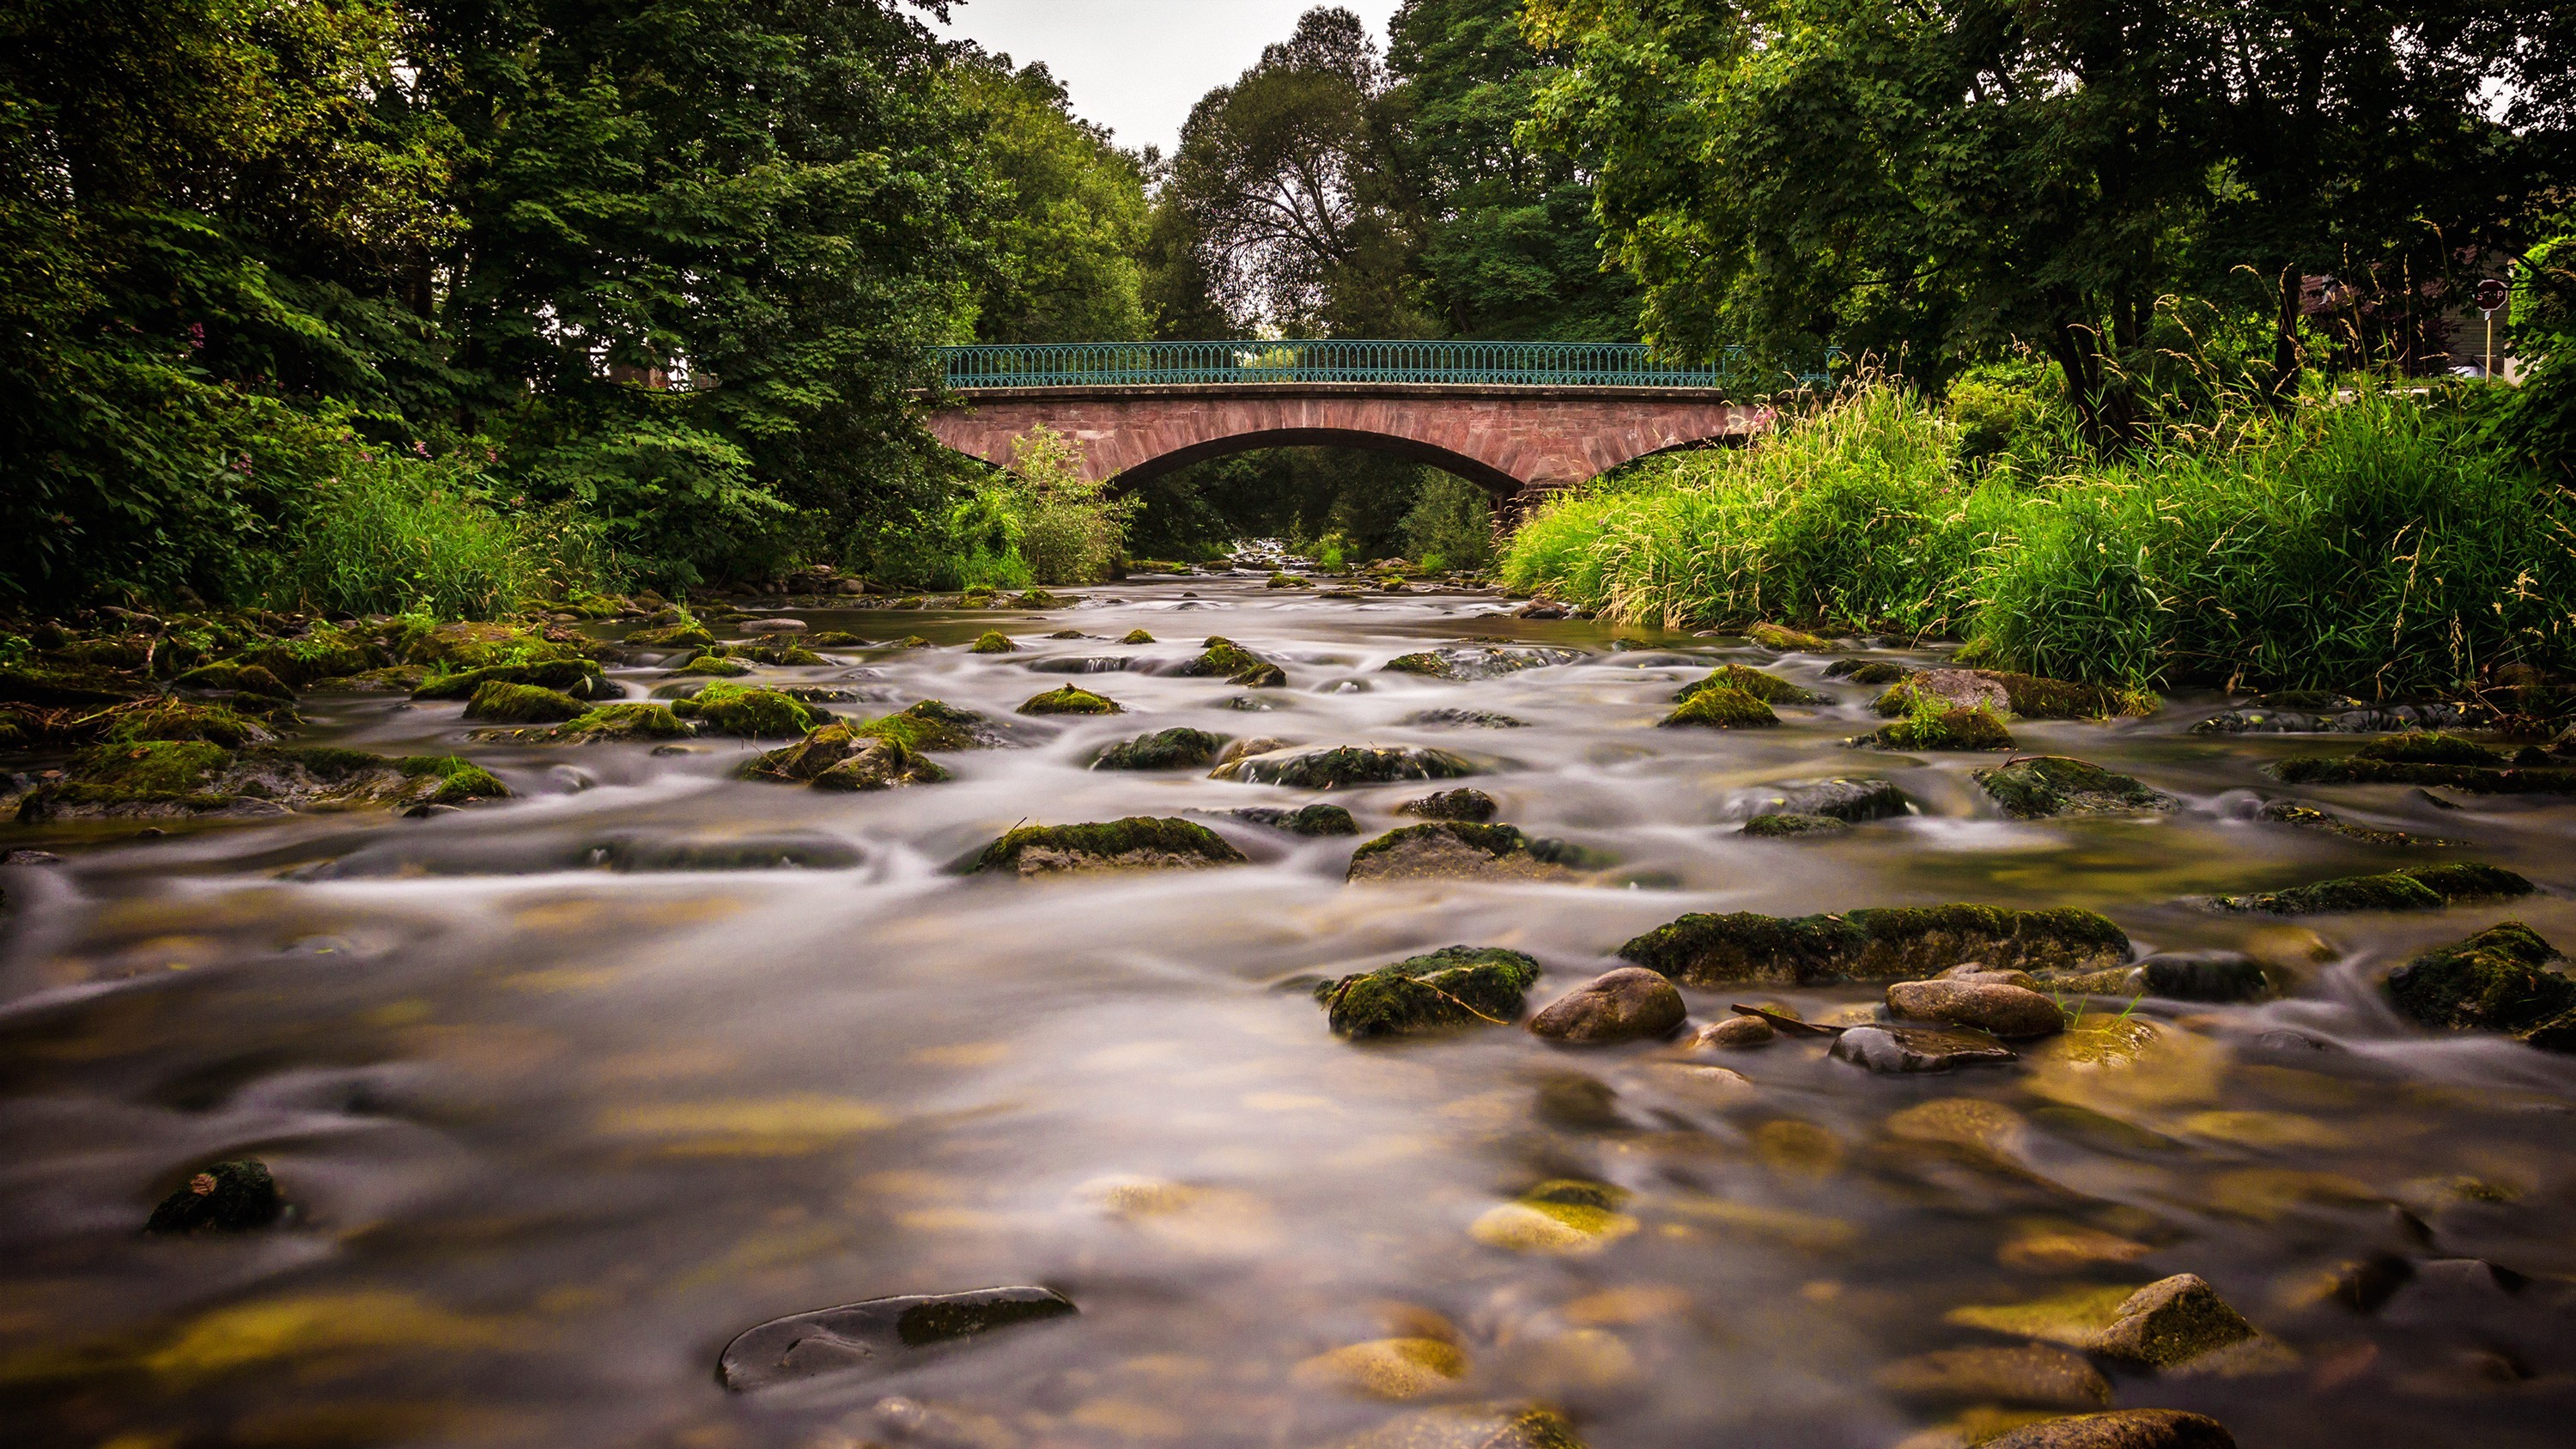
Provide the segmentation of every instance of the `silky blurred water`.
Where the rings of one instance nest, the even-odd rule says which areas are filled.
[[[1394,1333],[1454,1338],[1470,1368],[1444,1399],[1555,1404],[1593,1446],[1889,1446],[1950,1416],[1874,1389],[1872,1371],[1908,1353],[2004,1341],[1942,1321],[1948,1309],[2194,1271],[2299,1356],[2295,1368],[2240,1378],[2114,1375],[2118,1402],[2211,1412],[2248,1445],[2561,1444],[2576,1397],[2569,1285],[2576,1266],[2576,1063],[2493,1038],[2435,1038],[2397,1022],[2374,984],[2394,962],[2509,917],[2576,946],[2576,805],[2539,798],[2436,802],[2395,787],[2299,792],[2356,820],[2470,843],[2409,852],[2251,821],[2265,761],[2352,742],[2188,735],[2222,700],[2179,697],[2154,719],[2014,725],[2024,749],[2081,755],[2185,798],[2172,817],[2006,822],[1966,776],[1993,758],[1848,751],[1875,692],[1735,641],[1510,619],[1498,599],[1429,593],[1331,602],[1250,579],[1122,583],[1046,615],[797,610],[813,627],[938,644],[759,677],[852,690],[870,714],[930,696],[1013,720],[1020,747],[943,756],[953,783],[850,796],[729,778],[749,746],[467,746],[458,705],[314,695],[306,739],[397,752],[467,748],[523,798],[426,821],[369,813],[173,830],[5,828],[65,862],[0,870],[0,1418],[10,1445],[1323,1445],[1405,1411],[1294,1372],[1314,1354]],[[1511,1029],[1365,1049],[1335,1040],[1297,982],[1453,943],[1513,946],[1546,965],[1533,1007],[1608,968],[1624,939],[1690,910],[1817,911],[1954,900],[2103,910],[2141,949],[2250,949],[2298,983],[2262,1006],[2142,1002],[2158,1047],[2120,1071],[2054,1060],[1921,1081],[1867,1076],[1801,1039],[1724,1057],[1756,1090],[1712,1100],[1667,1070],[1667,1046],[1566,1050]],[[1101,744],[1175,724],[1297,742],[1433,744],[1469,755],[1506,821],[1617,858],[1581,884],[1343,883],[1354,839],[1305,840],[1202,814],[1253,859],[1230,869],[1025,882],[959,878],[948,866],[1006,827],[1309,802],[1309,792],[1084,767]],[[1083,1310],[849,1382],[733,1397],[713,1377],[727,1339],[769,1317],[875,1296],[1021,1283],[1055,1286]],[[2180,897],[2469,858],[2523,871],[2544,894],[2492,907],[2289,923],[2195,912]],[[1619,1184],[1641,1229],[1589,1256],[1520,1256],[1469,1237],[1479,1213],[1557,1176]],[[143,1238],[151,1204],[204,1163],[261,1157],[298,1208],[284,1227],[235,1237]],[[1896,780],[1921,811],[1824,841],[1756,842],[1734,833],[1770,783],[1861,773]],[[1766,732],[1655,730],[1675,688],[1726,659],[1764,666],[1837,699]],[[1382,671],[1397,653],[1477,639],[1577,646],[1582,661],[1466,684]],[[1960,1095],[2007,1105],[2022,1125],[1983,1149],[1924,1142],[1885,1125],[1905,1108]],[[1081,678],[1129,712],[1074,720],[1012,717],[1066,656],[1134,664]],[[1138,672],[1184,658],[1221,633],[1287,667],[1277,691]],[[2381,1254],[2428,1266],[2367,1312],[2331,1289],[2338,1271]],[[2144,1246],[2133,1262],[2065,1260],[2029,1247],[2090,1230]],[[1372,836],[1422,784],[1332,792]],[[1505,712],[1525,729],[1424,728],[1397,721],[1439,706]],[[1763,994],[1816,1014],[1876,997],[1858,988]],[[2434,1262],[2483,1257],[2531,1279],[2513,1293]],[[980,657],[958,647],[993,627],[1024,652]],[[1689,992],[1695,1018],[1724,1015],[1728,994]],[[640,698],[659,673],[613,670]]]

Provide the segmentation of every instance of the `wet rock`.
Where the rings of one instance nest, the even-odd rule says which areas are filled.
[[[584,714],[588,707],[566,694],[540,687],[492,681],[478,687],[466,705],[463,717],[470,720],[516,724],[541,724],[568,721]]]
[[[1336,1444],[1335,1449],[1585,1449],[1583,1444],[1560,1414],[1544,1407],[1504,1405],[1449,1405],[1402,1415]]]
[[[697,722],[705,731],[746,738],[793,738],[806,734],[816,723],[812,713],[802,704],[777,691],[717,681],[670,706],[675,716]]]
[[[1704,1025],[1689,1037],[1688,1044],[1692,1050],[1738,1050],[1768,1045],[1777,1038],[1778,1032],[1769,1021],[1757,1016],[1740,1015]]]
[[[1739,664],[1729,663],[1718,667],[1702,679],[1686,686],[1672,697],[1675,703],[1681,703],[1704,691],[1719,688],[1733,689],[1765,704],[1818,705],[1832,703],[1829,697],[1805,689],[1775,675]]]
[[[2214,896],[2210,903],[2220,911],[2282,915],[2307,915],[2348,912],[2437,910],[2458,903],[2529,895],[2535,889],[2527,879],[2501,868],[2472,863],[2450,864],[2406,868],[2380,875],[2334,879],[2275,892]]]
[[[1680,1027],[1687,1014],[1686,1005],[1668,977],[1637,966],[1613,969],[1553,1002],[1530,1021],[1530,1031],[1542,1037],[1571,1044],[1602,1044],[1667,1037]]]
[[[667,707],[643,702],[593,706],[578,716],[551,729],[537,732],[516,732],[522,737],[560,743],[584,744],[682,738],[693,733],[693,727]]]
[[[1896,750],[1948,750],[1975,751],[2015,749],[2016,744],[1996,715],[1982,708],[1962,708],[1897,721],[1868,734],[1845,740],[1848,746]]]
[[[1931,980],[1893,983],[1885,991],[1888,1007],[1899,1016],[1977,1029],[2007,1039],[2052,1035],[2065,1029],[2065,1016],[2050,997],[2022,986],[2002,983],[1954,980]]]
[[[257,699],[290,702],[296,698],[295,692],[266,668],[219,662],[182,672],[173,682],[184,688],[232,693]],[[0,671],[0,698],[10,693],[6,686],[8,671]],[[142,691],[137,687],[116,698],[127,699],[139,697]],[[114,703],[117,699],[104,699],[92,703]]]
[[[969,646],[968,653],[983,655],[1017,652],[1018,647],[1011,639],[997,631],[985,631]]]
[[[1909,814],[1912,803],[1892,781],[1871,777],[1837,778],[1815,781],[1795,781],[1769,787],[1764,813],[1823,816],[1854,823]]]
[[[2444,735],[2409,735],[2371,742],[2349,757],[2318,757],[2278,761],[2264,767],[2266,773],[2292,784],[2395,784],[2448,787],[2478,794],[2576,794],[2576,769],[2556,764],[2526,764],[2471,742]]]
[[[2052,1419],[2015,1428],[1983,1442],[1982,1449],[2236,1449],[2236,1441],[2219,1421],[2197,1413],[2168,1409],[2130,1409]]]
[[[1541,880],[1573,878],[1571,868],[1540,859],[1531,848],[1531,842],[1514,826],[1454,822],[1437,822],[1400,828],[1365,843],[1354,853],[1346,878],[1351,881],[1484,878],[1496,877]]]
[[[2047,1299],[2016,1305],[1962,1307],[1949,1312],[1944,1321],[2064,1346],[2168,1371],[2194,1366],[2224,1373],[2278,1366],[2286,1349],[2265,1337],[2198,1275],[2178,1274],[2135,1289],[2117,1286],[2079,1289]]]
[[[816,667],[828,665],[831,661],[809,649],[793,646],[752,646],[739,647],[731,651],[730,658],[773,667]]]
[[[1127,645],[1143,645],[1157,642],[1154,636],[1141,627],[1130,631],[1117,642]]]
[[[205,1230],[231,1232],[262,1228],[279,1220],[286,1206],[267,1166],[257,1159],[246,1158],[212,1164],[195,1174],[156,1206],[144,1228],[149,1233],[164,1234]]]
[[[1017,713],[1032,715],[1105,715],[1125,712],[1122,706],[1112,700],[1070,684],[1031,697],[1018,707]]]
[[[749,635],[774,634],[801,634],[807,632],[809,626],[805,621],[784,617],[771,617],[744,622],[740,627],[743,633]]]
[[[1891,1025],[1866,1025],[1847,1028],[1838,1035],[1829,1053],[1834,1057],[1878,1073],[1901,1074],[1946,1072],[1970,1066],[2006,1064],[2016,1059],[2013,1051],[1990,1036],[1966,1031]]]
[[[714,638],[705,628],[693,623],[676,623],[668,625],[639,629],[626,634],[623,642],[630,645],[649,648],[705,648],[714,646]]]
[[[1782,839],[1819,835],[1835,835],[1848,833],[1851,827],[1847,822],[1828,816],[1774,813],[1753,816],[1745,822],[1740,833],[1753,837]]]
[[[1877,1386],[1901,1397],[1936,1402],[1993,1402],[2079,1410],[2107,1407],[2112,1401],[2109,1381],[2084,1358],[2060,1348],[2033,1344],[2016,1348],[1971,1348],[1935,1351],[1889,1364],[1872,1376]]]
[[[2088,973],[2052,973],[2038,983],[2053,991],[2120,996],[2145,996],[2216,1003],[2234,1003],[2260,1000],[2271,994],[2272,984],[2261,960],[2241,952],[2213,950],[2157,953],[2128,968]]]
[[[1778,725],[1779,719],[1768,705],[1748,693],[1723,686],[1711,686],[1689,694],[1682,704],[1657,723],[1659,727],[1758,728]]]
[[[719,1361],[719,1379],[730,1391],[751,1392],[786,1383],[870,1368],[892,1368],[913,1351],[1018,1325],[1078,1313],[1073,1301],[1042,1287],[1006,1287],[954,1294],[883,1298],[776,1319],[743,1332],[725,1347]]]
[[[942,783],[952,779],[951,771],[893,739],[867,738],[846,756],[814,777],[812,783],[817,790],[852,792],[872,791],[907,785]]]
[[[564,659],[537,663],[492,665],[431,677],[414,692],[414,699],[469,700],[486,685],[496,683],[535,687],[557,691],[576,699],[614,698],[605,692],[606,682],[597,664],[587,659]]]
[[[1026,667],[1033,672],[1051,674],[1088,675],[1127,671],[1137,662],[1129,658],[1106,656],[1072,656],[1042,659],[1030,662]]]
[[[30,866],[62,863],[63,857],[56,853],[39,849],[15,848],[0,854],[0,865],[15,866]]]
[[[2468,842],[2417,836],[2404,832],[2359,825],[2327,811],[2288,800],[2274,800],[2264,803],[2256,812],[2254,818],[2261,821],[2317,830],[2376,845],[2419,847],[2461,847]]]
[[[1450,647],[1399,656],[1381,667],[1386,671],[1407,673],[1456,681],[1486,680],[1529,669],[1573,663],[1585,657],[1582,651],[1559,648]]]
[[[1980,962],[1964,962],[1942,972],[1934,979],[1944,981],[2006,984],[2034,990],[2040,989],[2040,983],[2031,973],[2019,970],[1990,967]]]
[[[1571,1179],[1559,1179],[1541,1183],[1511,1202],[1486,1211],[1470,1226],[1470,1236],[1484,1245],[1518,1252],[1578,1256],[1593,1254],[1638,1230],[1637,1220],[1621,1211],[1630,1194],[1610,1184]]]
[[[1491,821],[1498,811],[1497,802],[1489,795],[1470,786],[1435,793],[1404,802],[1395,807],[1395,813],[1434,820],[1464,821],[1481,823]]]
[[[1328,1024],[1335,1033],[1355,1040],[1434,1033],[1478,1025],[1507,1025],[1518,1019],[1528,987],[1536,981],[1541,971],[1535,959],[1513,950],[1455,945],[1317,986],[1316,996],[1328,1011]]]
[[[1462,777],[1477,772],[1468,760],[1446,751],[1409,746],[1338,746],[1310,748],[1284,748],[1229,760],[1212,772],[1212,778],[1239,782],[1316,789]]]
[[[1831,652],[1840,647],[1832,641],[1817,635],[1766,622],[1751,624],[1744,633],[1751,642],[1776,652]]]
[[[1660,971],[1685,985],[1714,986],[1753,983],[1810,986],[1852,981],[1920,980],[1971,960],[2002,970],[2095,970],[2127,963],[2131,944],[2118,926],[2094,912],[2070,909],[2023,911],[1984,905],[1861,909],[1836,915],[1781,918],[1751,913],[1689,914],[1623,944],[1620,958]]]
[[[1204,640],[1200,655],[1173,668],[1168,672],[1182,677],[1214,677],[1242,687],[1255,688],[1282,687],[1288,682],[1285,672],[1277,665],[1220,636],[1210,636]]]
[[[1091,768],[1117,770],[1161,770],[1205,767],[1213,762],[1226,743],[1226,737],[1188,727],[1175,727],[1123,741],[1105,748],[1092,762]]]
[[[98,818],[162,818],[281,815],[294,808],[343,809],[504,798],[510,792],[486,771],[457,756],[386,757],[355,750],[320,747],[255,746],[235,752],[201,741],[98,745],[75,757],[65,778],[40,784],[19,803],[21,822]]]
[[[1435,708],[1416,711],[1399,720],[1398,724],[1419,727],[1527,728],[1528,722],[1500,712],[1462,708]]]
[[[1824,670],[1825,677],[1862,685],[1881,686],[1899,682],[1915,671],[1906,666],[1886,661],[1846,659],[1834,662]]]
[[[1245,862],[1241,852],[1203,825],[1175,818],[1128,817],[1117,821],[1058,826],[1023,826],[1007,832],[978,853],[967,868],[973,873],[1009,872],[1023,877],[1094,870],[1199,868]]]
[[[1882,694],[1873,706],[1883,716],[1917,714],[1930,704],[1945,710],[1969,708],[2033,719],[2109,718],[2116,715],[2150,712],[2153,699],[2104,687],[2005,671],[1967,668],[1939,668],[1914,672]]]
[[[1225,812],[1233,818],[1296,835],[1313,837],[1354,835],[1358,833],[1358,825],[1347,809],[1337,805],[1318,803],[1295,809],[1276,807],[1241,807]]]
[[[869,647],[869,641],[854,633],[838,630],[827,630],[806,635],[805,642],[809,647],[817,649],[852,649]]]
[[[1973,770],[1970,776],[1992,796],[2006,815],[2020,820],[2061,816],[2177,810],[2181,803],[2177,798],[2147,786],[2137,780],[2070,757],[2039,756],[2012,760],[2000,768]]]
[[[96,708],[144,698],[153,690],[109,668],[47,661],[30,661],[0,667],[0,703],[28,704],[44,708]],[[214,689],[237,689],[292,699],[292,691],[262,669],[272,690],[251,690],[234,680],[242,668],[234,664],[187,671],[178,677],[179,683]]]
[[[1454,1344],[1435,1338],[1399,1337],[1348,1345],[1304,1360],[1292,1372],[1292,1381],[1309,1388],[1333,1388],[1382,1399],[1403,1401],[1444,1390],[1467,1373],[1467,1357]]]
[[[2195,723],[2190,731],[2197,734],[2289,734],[2322,733],[2352,734],[2452,729],[2470,724],[2468,712],[2453,704],[2369,706],[2348,697],[2317,695],[2299,698],[2297,705],[2267,706],[2261,703],[2227,711]]]
[[[843,870],[857,867],[864,858],[862,850],[837,837],[812,831],[740,836],[692,836],[634,832],[614,835],[597,840],[587,851],[587,863],[621,873],[728,872],[797,869]]]
[[[2424,1026],[2445,1030],[2487,1030],[2508,1032],[2533,1045],[2560,1052],[2576,1052],[2576,980],[2568,976],[2568,957],[2521,922],[2505,922],[2453,945],[2419,955],[2390,973],[2384,986],[2391,1003],[2403,1015]]]
[[[858,733],[895,741],[913,750],[932,752],[994,748],[1006,743],[1006,737],[995,723],[979,713],[935,699],[925,699],[899,712],[854,727]]]

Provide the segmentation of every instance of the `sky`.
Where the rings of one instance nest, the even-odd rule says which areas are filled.
[[[1231,82],[1257,61],[1264,46],[1288,38],[1299,16],[1322,0],[957,0],[945,33],[1009,55],[1018,65],[1041,60],[1067,89],[1076,115],[1112,129],[1117,144],[1131,148],[1154,145],[1171,154],[1191,108],[1209,89]],[[1398,0],[1330,0],[1361,15],[1382,44]]]

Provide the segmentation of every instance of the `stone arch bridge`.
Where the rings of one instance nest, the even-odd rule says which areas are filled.
[[[1659,368],[1639,345],[1333,341],[1318,342],[1063,344],[942,348],[945,377],[956,401],[928,418],[932,433],[947,447],[1007,468],[1015,441],[1041,424],[1076,441],[1088,480],[1135,482],[1204,459],[1263,447],[1329,445],[1387,452],[1435,466],[1485,488],[1494,497],[1498,523],[1508,524],[1538,498],[1654,452],[1743,442],[1770,422],[1768,408],[1728,401],[1762,382],[1719,371]]]

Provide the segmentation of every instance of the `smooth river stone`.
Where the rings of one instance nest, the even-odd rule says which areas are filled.
[[[1606,973],[1552,1003],[1531,1020],[1529,1029],[1539,1036],[1574,1044],[1599,1044],[1666,1037],[1682,1024],[1688,1011],[1672,981],[1658,972],[1640,967],[1622,967]]]
[[[1896,982],[1886,988],[1886,1004],[1898,1015],[1982,1030],[2002,1038],[2023,1038],[2050,1035],[2064,1030],[2065,1016],[2051,998],[2027,987],[1995,981],[1957,980]]]
[[[2075,1416],[2027,1425],[1986,1441],[1983,1449],[2236,1449],[2236,1441],[2222,1424],[2203,1415],[2170,1409],[2134,1409]]]
[[[913,1295],[882,1298],[775,1319],[743,1332],[728,1344],[720,1357],[719,1378],[729,1390],[749,1392],[797,1381],[878,1366],[912,1351],[1018,1324],[1078,1313],[1075,1303],[1044,1287],[1016,1286],[941,1295]]]
[[[1889,1025],[1854,1026],[1840,1033],[1831,1049],[1831,1056],[1882,1073],[1946,1072],[1966,1066],[2007,1063],[2016,1059],[2014,1051],[1982,1033],[1943,1029]]]

